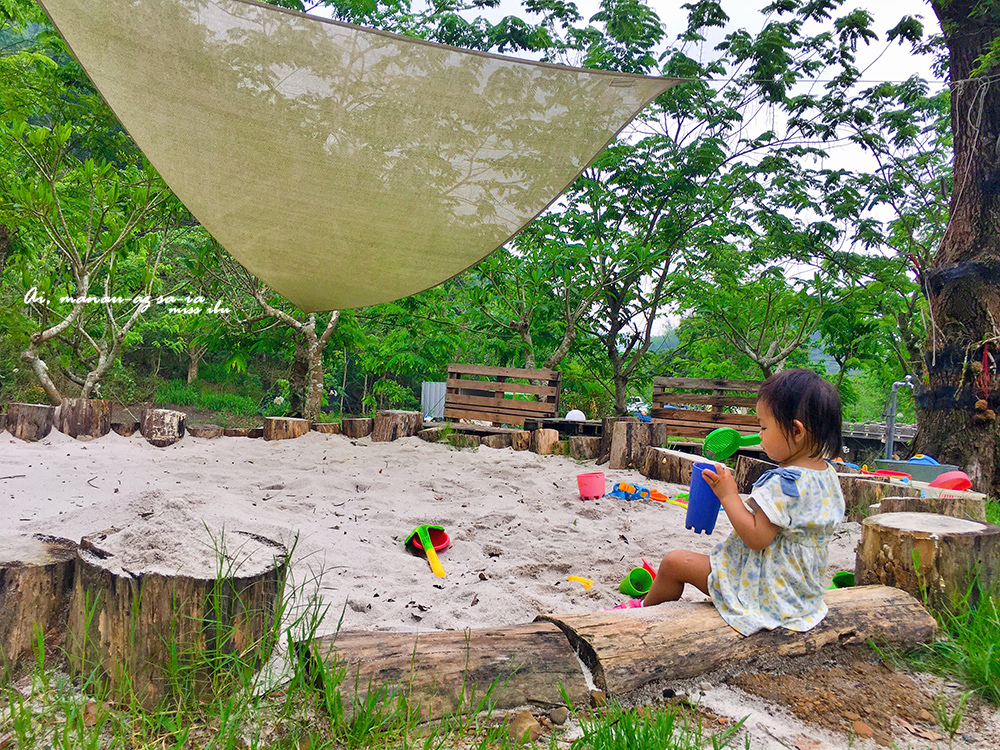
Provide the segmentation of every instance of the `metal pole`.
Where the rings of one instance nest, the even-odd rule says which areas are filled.
[[[906,375],[904,381],[897,381],[892,384],[890,405],[886,418],[886,427],[887,431],[885,452],[884,456],[885,460],[892,460],[895,434],[895,421],[897,405],[897,391],[900,386],[907,386],[913,389],[912,376]]]

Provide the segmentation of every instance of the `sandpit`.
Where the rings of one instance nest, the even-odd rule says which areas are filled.
[[[670,504],[609,498],[582,502],[577,491],[576,474],[604,469],[609,487],[619,481],[646,484],[671,495],[686,488],[648,481],[635,471],[612,471],[564,457],[486,448],[460,450],[411,438],[384,444],[313,432],[299,439],[269,442],[244,438],[185,439],[167,448],[155,448],[139,436],[125,437],[113,434],[82,443],[55,431],[39,443],[25,443],[5,433],[0,438],[0,476],[11,477],[0,481],[0,522],[12,532],[49,534],[74,540],[111,527],[127,531],[116,535],[118,542],[135,539],[133,554],[155,570],[160,552],[172,570],[177,549],[188,550],[189,563],[201,571],[213,566],[218,537],[237,531],[260,535],[291,548],[294,583],[317,592],[332,611],[325,629],[332,630],[343,615],[342,629],[412,631],[459,629],[526,623],[545,612],[591,612],[620,602],[620,579],[644,558],[655,566],[662,555],[677,546],[706,552],[732,530],[723,514],[711,537],[684,530],[684,509]],[[425,559],[409,553],[403,541],[421,523],[444,524],[453,544],[439,555],[447,577],[435,578]],[[858,525],[844,524],[831,547],[829,573],[853,568]],[[567,579],[571,574],[595,581],[592,589]],[[684,598],[700,602],[706,597],[689,588]]]

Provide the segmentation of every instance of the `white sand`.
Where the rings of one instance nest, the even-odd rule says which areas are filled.
[[[655,567],[666,552],[679,547],[706,552],[732,530],[723,513],[711,537],[684,530],[684,508],[654,501],[580,500],[576,474],[604,469],[609,489],[618,480],[654,487],[670,495],[687,488],[650,482],[635,471],[612,471],[568,458],[486,448],[458,450],[412,438],[382,444],[313,432],[300,439],[271,442],[241,438],[198,439],[188,436],[169,448],[155,448],[139,436],[124,438],[114,434],[82,443],[55,431],[39,443],[25,443],[3,432],[0,438],[0,477],[26,476],[0,480],[0,522],[7,533],[46,533],[78,541],[84,535],[114,527],[121,555],[133,539],[129,570],[181,568],[190,575],[213,569],[218,538],[225,532],[226,545],[239,559],[239,530],[261,535],[292,547],[296,582],[315,579],[332,612],[330,630],[344,610],[344,629],[418,631],[527,623],[540,613],[587,612],[622,602],[618,587],[622,577],[644,557]],[[407,535],[423,522],[444,525],[453,543],[440,557],[448,577],[435,578],[424,558],[410,554],[403,545]],[[846,524],[831,549],[830,572],[853,568],[858,525]],[[594,580],[593,589],[566,580],[570,574]],[[684,598],[705,599],[691,588]]]
[[[239,561],[242,530],[294,546],[293,573],[297,583],[313,582],[332,610],[324,631],[332,631],[342,610],[345,629],[419,631],[527,623],[540,613],[587,612],[614,605],[625,598],[617,590],[621,578],[644,557],[655,566],[666,551],[680,547],[706,552],[732,529],[723,514],[712,537],[684,530],[684,508],[652,501],[579,500],[575,475],[604,469],[609,489],[618,480],[650,486],[670,495],[687,488],[650,482],[635,471],[614,471],[566,458],[495,449],[460,450],[411,438],[384,444],[313,433],[299,439],[274,442],[236,438],[201,439],[188,436],[172,447],[156,448],[139,436],[124,438],[114,434],[83,443],[54,431],[40,443],[26,443],[0,432],[0,522],[5,534],[42,532],[78,541],[84,535],[115,527],[114,550],[142,569],[168,570],[175,567],[190,575],[213,568],[218,540],[224,530],[227,548]],[[717,684],[699,698],[709,708],[735,719],[750,716],[747,726],[755,748],[783,750],[810,736],[819,748],[844,747],[844,740],[802,723],[775,706]],[[444,524],[454,543],[440,556],[448,577],[436,579],[425,560],[406,551],[404,539],[420,523]],[[853,569],[859,525],[844,524],[831,548],[829,573]],[[635,696],[644,702],[655,700],[664,685],[652,684]],[[594,580],[591,591],[565,578],[575,574]],[[694,695],[700,680],[669,683]],[[986,737],[967,746],[977,749],[996,746]],[[683,598],[701,602],[705,597],[690,587]],[[874,741],[855,740],[855,747],[875,750]]]

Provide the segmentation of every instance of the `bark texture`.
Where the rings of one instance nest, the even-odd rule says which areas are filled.
[[[1000,89],[993,71],[973,76],[976,60],[1000,33],[1000,5],[984,0],[933,0],[932,5],[942,27],[948,48],[951,89],[951,124],[954,141],[954,182],[949,209],[949,224],[936,254],[919,279],[930,306],[923,383],[917,393],[918,421],[917,451],[932,454],[940,461],[959,465],[969,474],[975,490],[996,495],[1000,489],[1000,437],[996,416],[1000,408],[1000,146]]]
[[[248,663],[259,664],[268,657],[273,638],[268,636],[272,629],[287,567],[286,550],[277,543],[257,537],[245,541],[273,547],[276,561],[255,574],[216,578],[126,571],[96,542],[86,537],[77,553],[76,574],[69,609],[69,657],[73,669],[86,672],[95,666],[107,676],[113,695],[122,698],[132,691],[147,710],[153,707],[169,694],[171,673],[183,672],[207,690],[211,685],[206,672],[207,659],[238,655]]]
[[[969,611],[1000,577],[1000,527],[947,516],[925,513],[887,513],[871,516],[864,520],[857,554],[855,576],[859,584],[881,584],[898,587],[927,602],[929,608],[942,612]],[[965,605],[955,606],[967,595],[969,599]]]
[[[491,702],[496,709],[512,708],[531,702],[563,704],[562,689],[574,704],[585,704],[589,695],[578,660],[565,637],[556,626],[548,623],[534,623],[500,628],[459,631],[434,631],[425,633],[347,632],[317,639],[306,645],[313,660],[333,662],[347,669],[347,676],[340,687],[348,712],[364,702],[366,692],[384,688],[405,693],[416,704],[425,719],[435,719],[453,713],[473,709],[492,687]]]
[[[0,538],[0,679],[33,667],[37,640],[36,629],[41,629],[45,652],[62,646],[66,630],[66,621],[73,579],[76,544],[68,540],[40,535],[27,536],[7,536]]]
[[[820,624],[804,634],[787,630],[761,631],[745,638],[727,624],[710,602],[671,602],[654,607],[608,612],[540,616],[540,620],[556,623],[567,635],[574,648],[591,671],[597,687],[612,695],[627,693],[657,679],[684,679],[704,674],[733,661],[807,655],[824,647],[862,643],[872,638],[876,643],[910,645],[927,642],[935,636],[935,621],[911,595],[882,585],[831,590],[825,596],[830,612]]]

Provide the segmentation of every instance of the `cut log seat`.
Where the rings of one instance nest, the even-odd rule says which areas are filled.
[[[777,655],[791,657],[813,653],[825,646],[862,644],[870,639],[876,643],[913,645],[934,639],[936,623],[918,601],[904,591],[884,586],[861,586],[827,591],[828,616],[816,627],[802,634],[783,629],[762,631],[745,638],[725,623],[711,603],[673,602],[654,607],[583,614],[543,615],[537,619],[559,625],[590,670],[597,687],[612,695],[627,693],[657,679],[681,679],[699,676],[730,662]]]
[[[348,670],[340,687],[346,708],[352,712],[354,704],[363,706],[366,691],[380,689],[401,690],[426,719],[434,719],[465,710],[477,710],[476,703],[485,696],[495,681],[490,703],[497,709],[510,709],[531,701],[546,704],[563,704],[562,690],[573,704],[587,704],[589,694],[578,660],[565,637],[554,624],[536,623],[491,629],[474,629],[462,631],[434,631],[425,633],[345,632],[316,639],[306,645],[311,667],[316,670],[322,662],[334,661]]]
[[[432,719],[471,708],[494,682],[493,707],[503,709],[527,703],[586,703],[590,695],[577,656],[587,665],[596,687],[612,695],[622,695],[657,679],[685,679],[707,673],[729,662],[745,660],[750,667],[757,658],[795,657],[814,653],[823,648],[867,643],[913,645],[931,641],[935,636],[936,622],[910,594],[886,586],[864,586],[826,591],[829,613],[822,623],[804,634],[781,629],[743,637],[726,624],[711,603],[676,602],[648,608],[576,614],[540,616],[531,624],[485,629],[415,633],[339,633],[303,643],[311,671],[319,669],[322,663],[333,663],[348,669],[340,691],[349,710],[373,690],[402,691],[426,719]]]

